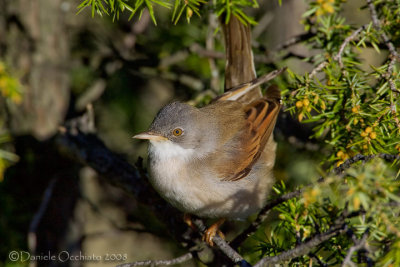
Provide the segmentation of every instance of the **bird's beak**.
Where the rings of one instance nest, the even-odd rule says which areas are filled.
[[[139,139],[150,140],[159,141],[163,141],[168,140],[167,138],[158,134],[151,132],[147,131],[149,132],[145,132],[134,135],[132,138]]]

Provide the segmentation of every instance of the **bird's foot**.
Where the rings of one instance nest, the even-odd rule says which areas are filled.
[[[225,239],[225,237],[223,233],[219,230],[219,228],[223,223],[226,220],[224,219],[220,219],[215,223],[210,226],[205,232],[202,238],[202,240],[206,242],[210,247],[214,246],[214,244],[213,240],[214,236],[218,234],[222,239]]]
[[[190,214],[185,213],[183,219],[186,224],[194,231],[197,231],[197,227],[193,224],[192,219]]]

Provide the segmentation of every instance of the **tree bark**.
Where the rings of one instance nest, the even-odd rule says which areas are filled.
[[[23,100],[21,104],[8,103],[11,130],[16,134],[32,134],[41,141],[55,134],[59,126],[63,121],[68,108],[70,95],[68,70],[69,62],[69,41],[65,15],[63,8],[63,0],[19,0],[11,1],[1,0],[0,5],[2,10],[0,26],[0,33],[4,36],[0,50],[0,57],[4,59],[21,81],[23,86]]]

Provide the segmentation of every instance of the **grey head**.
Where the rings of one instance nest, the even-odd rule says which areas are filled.
[[[203,140],[204,134],[203,129],[204,131],[204,117],[198,109],[186,104],[178,102],[174,102],[162,108],[158,113],[150,126],[148,131],[134,136],[134,138],[150,140],[153,144],[167,140],[179,145],[184,148],[189,149],[194,149],[198,148]]]

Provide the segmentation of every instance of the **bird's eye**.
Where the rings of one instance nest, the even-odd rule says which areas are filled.
[[[177,128],[173,130],[173,135],[176,136],[180,136],[183,132],[183,130],[179,128]]]

